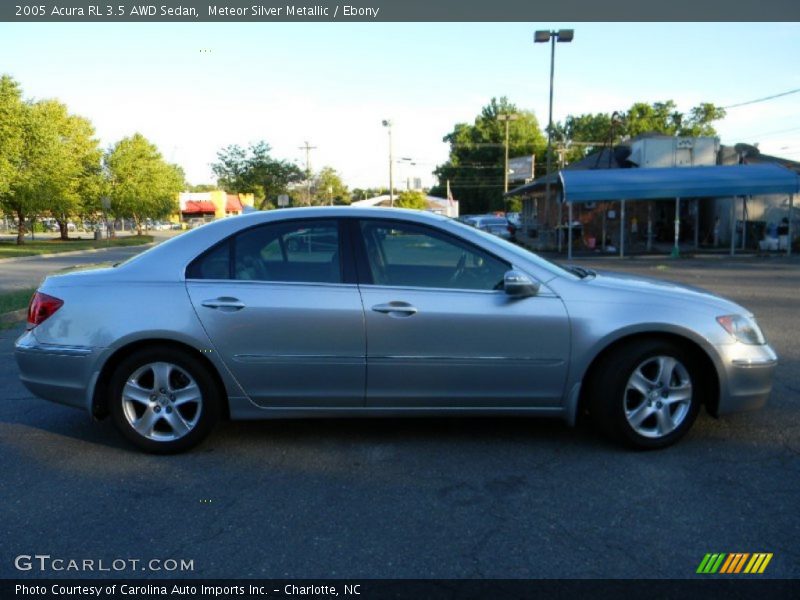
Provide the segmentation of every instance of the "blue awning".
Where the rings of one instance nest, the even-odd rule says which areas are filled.
[[[640,168],[593,170],[564,170],[559,173],[564,194],[564,200],[568,202],[588,202],[604,200],[642,200],[676,198],[721,197],[787,193],[792,194],[800,193],[800,175],[782,166],[774,164],[745,164],[741,165],[662,168]]]

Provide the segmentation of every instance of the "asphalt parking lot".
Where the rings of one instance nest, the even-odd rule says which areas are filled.
[[[673,448],[656,452],[632,452],[613,446],[583,428],[571,429],[558,421],[526,419],[453,419],[284,421],[223,424],[209,441],[190,454],[167,457],[143,456],[121,440],[108,422],[92,423],[84,413],[33,398],[19,383],[11,347],[21,328],[0,331],[0,474],[0,577],[87,576],[154,577],[163,572],[59,573],[18,572],[13,565],[16,555],[40,553],[67,559],[193,559],[194,571],[169,574],[189,577],[448,578],[611,577],[691,578],[706,552],[774,552],[764,577],[800,578],[800,261],[777,258],[743,260],[586,260],[585,266],[644,274],[702,286],[736,300],[753,311],[781,360],[771,401],[763,411],[715,420],[703,413],[686,439]]]

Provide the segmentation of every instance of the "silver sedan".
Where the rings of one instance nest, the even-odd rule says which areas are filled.
[[[145,451],[164,453],[185,450],[206,437],[218,420],[338,416],[503,415],[554,416],[573,424],[584,413],[607,435],[637,448],[660,448],[675,442],[689,430],[702,405],[714,416],[763,406],[769,394],[777,358],[747,309],[704,291],[664,282],[558,266],[497,237],[443,217],[413,210],[334,208],[274,210],[223,219],[188,232],[112,268],[48,277],[31,300],[27,331],[17,340],[15,353],[23,383],[37,396],[86,410],[96,418],[110,417],[122,434]]]

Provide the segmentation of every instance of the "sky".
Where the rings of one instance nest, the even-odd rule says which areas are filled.
[[[574,28],[574,42],[556,45],[554,120],[563,120],[567,115],[625,110],[634,102],[674,101],[683,112],[703,101],[728,106],[800,88],[800,23],[269,23],[102,23],[0,23],[0,71],[17,79],[27,99],[56,98],[92,121],[103,148],[138,131],[157,144],[166,159],[182,165],[191,184],[214,182],[210,166],[223,146],[266,140],[277,157],[305,166],[304,141],[311,144],[311,169],[333,166],[350,187],[388,186],[389,142],[382,120],[391,119],[394,157],[414,160],[395,165],[395,182],[419,176],[426,186],[436,183],[430,172],[447,158],[448,147],[441,139],[459,122],[471,122],[492,97],[506,96],[521,109],[533,110],[544,127],[548,108],[549,46],[531,41],[535,29]],[[800,161],[800,92],[727,110],[729,116],[715,125],[724,144],[757,143],[762,151]]]

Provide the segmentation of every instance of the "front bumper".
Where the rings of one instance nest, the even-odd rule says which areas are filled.
[[[20,372],[20,379],[27,389],[37,396],[58,403],[84,409],[88,407],[88,391],[99,350],[87,347],[51,344],[44,344],[38,341],[31,330],[19,337],[15,343],[15,356]]]
[[[722,386],[717,414],[721,415],[735,412],[759,409],[765,404],[771,391],[774,373],[778,363],[777,355],[769,345],[747,345],[739,342],[716,347],[721,359],[725,373],[725,385]]]

